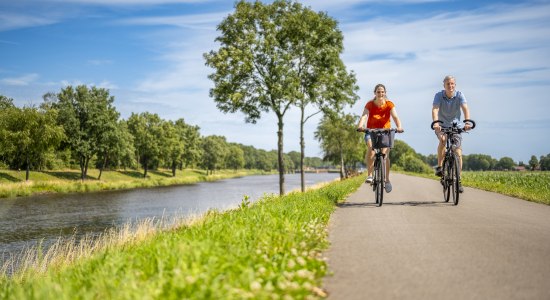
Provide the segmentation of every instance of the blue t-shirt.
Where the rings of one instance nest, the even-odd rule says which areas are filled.
[[[461,115],[461,104],[467,103],[466,99],[460,91],[456,91],[453,97],[449,98],[446,96],[445,89],[435,94],[434,98],[433,105],[439,107],[438,120],[442,121],[444,127],[448,127],[452,125],[452,121],[456,120],[460,121]]]

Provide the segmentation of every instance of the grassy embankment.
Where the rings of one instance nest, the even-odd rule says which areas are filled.
[[[100,180],[96,180],[100,172],[95,169],[89,170],[87,181],[80,181],[80,172],[76,170],[50,171],[38,172],[31,172],[30,179],[27,183],[25,180],[25,171],[0,170],[0,198],[23,196],[44,193],[64,193],[127,189],[184,184],[189,184],[204,181],[210,181],[256,174],[266,174],[266,172],[255,170],[237,170],[239,171],[226,170],[218,171],[212,175],[206,175],[206,171],[202,170],[198,170],[186,169],[182,171],[178,170],[174,178],[169,170],[149,171],[146,179],[143,178],[143,173],[135,170],[121,171],[104,171]]]
[[[318,298],[326,296],[319,286],[328,269],[321,253],[327,248],[327,224],[335,204],[357,189],[363,182],[365,176],[360,176],[344,181],[331,183],[323,187],[303,193],[291,193],[282,197],[268,195],[252,205],[244,198],[240,208],[224,212],[209,212],[203,217],[168,230],[161,231],[150,228],[155,226],[145,224],[136,232],[125,234],[111,233],[102,238],[103,242],[90,246],[60,247],[55,255],[38,255],[36,261],[12,277],[0,279],[0,298],[13,299],[240,299]]]
[[[524,172],[502,171],[467,171],[462,173],[462,182],[464,186],[472,187],[523,199],[534,202],[550,205],[550,172],[546,171]],[[436,177],[432,174],[423,174],[402,172],[409,175],[419,176],[436,180]]]

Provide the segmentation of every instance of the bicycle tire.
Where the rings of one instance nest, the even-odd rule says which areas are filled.
[[[385,169],[384,159],[380,156],[379,159],[378,168],[376,169],[377,175],[377,185],[375,193],[376,201],[378,207],[382,206],[383,202],[384,188],[384,167]]]
[[[443,174],[441,178],[441,182],[443,186],[443,190],[444,202],[449,202],[450,198],[450,188],[449,179],[448,181],[450,174],[449,168],[450,162],[449,164],[449,159],[446,157],[443,162],[442,172]]]
[[[453,187],[453,201],[454,205],[458,205],[460,192],[459,191],[459,183],[460,169],[458,157],[454,153],[453,164],[453,179],[452,183]]]

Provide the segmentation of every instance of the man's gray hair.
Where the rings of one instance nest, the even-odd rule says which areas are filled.
[[[450,80],[454,80],[456,81],[455,77],[451,75],[446,75],[443,81],[443,83],[444,83]]]

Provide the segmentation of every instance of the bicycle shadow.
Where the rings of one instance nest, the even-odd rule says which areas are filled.
[[[403,201],[399,202],[384,202],[382,206],[410,206],[414,207],[416,206],[431,207],[438,207],[453,206],[453,204],[449,202],[433,201]],[[342,202],[335,205],[339,208],[346,208],[367,207],[378,207],[376,203],[372,202]]]

